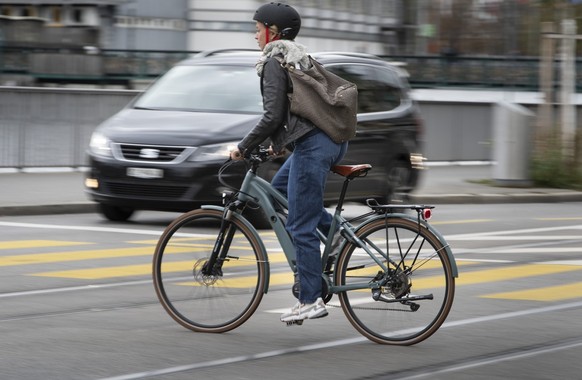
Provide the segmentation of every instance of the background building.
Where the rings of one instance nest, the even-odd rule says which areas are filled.
[[[180,51],[189,50],[188,45],[188,14],[189,0],[124,0],[116,7],[111,25],[106,28],[111,31],[110,36],[102,47],[106,49],[139,50],[167,50]]]
[[[144,83],[158,76],[176,62],[202,50],[242,48],[257,49],[252,18],[255,11],[265,0],[0,0],[0,84],[46,84],[65,83],[118,84],[130,87],[134,81]],[[406,63],[414,86],[470,85],[514,87],[536,89],[537,83],[542,21],[553,21],[558,27],[562,19],[570,18],[578,22],[578,31],[582,30],[582,3],[577,0],[281,0],[296,7],[302,15],[302,30],[297,39],[311,51],[345,51],[370,53]],[[578,55],[582,54],[582,44],[577,43]]]
[[[403,0],[364,0],[360,1],[340,0],[296,0],[287,2],[296,7],[302,17],[302,28],[297,40],[308,47],[312,51],[327,51],[338,50],[379,54],[396,53],[399,49],[398,34],[406,27],[403,17]],[[188,49],[197,51],[210,49],[239,47],[244,48],[258,48],[253,36],[255,29],[252,19],[255,10],[266,1],[260,0],[190,0]]]
[[[424,54],[507,55],[537,56],[539,52],[540,23],[544,21],[556,21],[566,18],[576,19],[582,25],[582,2],[576,0],[293,0],[280,0],[296,7],[302,15],[303,25],[298,40],[314,51],[342,50],[383,55]],[[5,0],[0,0],[0,46],[70,47],[75,46],[95,46],[101,49],[187,51],[230,48],[256,48],[252,17],[257,8],[268,0]]]
[[[100,49],[145,50],[179,50],[198,51],[210,49],[237,48],[255,48],[253,15],[255,10],[266,1],[262,0],[114,0],[107,1],[91,0],[46,1],[36,0],[0,0],[2,39],[4,46],[34,46],[53,47],[94,46]],[[407,34],[402,31],[412,28],[404,18],[405,0],[297,0],[288,2],[297,8],[303,17],[303,24],[299,39],[312,50],[342,50],[380,54],[396,53],[407,43],[401,38]]]
[[[255,27],[252,18],[256,9],[268,0],[0,0],[0,84],[37,85],[72,84],[94,84],[131,86],[135,83],[149,81],[167,70],[170,66],[194,52],[216,49],[259,49],[254,38]],[[307,46],[310,51],[346,51],[370,53],[380,55],[408,52],[408,47],[413,45],[415,26],[410,10],[417,0],[296,0],[289,2],[302,14],[302,29],[297,41]]]

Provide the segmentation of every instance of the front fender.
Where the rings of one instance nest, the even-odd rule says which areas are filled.
[[[263,266],[266,277],[263,291],[265,294],[268,292],[270,276],[270,265],[266,248],[256,229],[254,227],[245,217],[238,213],[234,213],[231,215],[248,228],[248,229],[253,235],[264,255],[264,257],[259,264]],[[208,210],[224,211],[224,207],[220,206],[204,205],[200,208]]]

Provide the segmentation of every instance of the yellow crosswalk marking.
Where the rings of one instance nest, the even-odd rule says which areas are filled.
[[[557,301],[578,298],[582,297],[582,282],[563,285],[552,286],[540,288],[506,292],[488,294],[479,297],[486,298],[506,299],[515,300],[544,301]]]
[[[582,270],[582,266],[576,265],[533,264],[522,265],[475,271],[459,271],[459,277],[455,282],[457,286],[464,285],[471,285],[522,278],[529,277],[567,272],[571,271]],[[444,278],[441,276],[429,276],[431,277],[413,278],[413,286],[414,290],[422,290],[444,286]]]
[[[526,264],[524,265],[512,266],[476,271],[464,272],[460,272],[459,277],[456,282],[457,285],[470,285],[507,280],[544,275],[568,272],[571,271],[582,270],[582,266],[570,265],[538,264]]]
[[[129,276],[150,275],[152,272],[152,264],[139,264],[137,265],[130,265],[111,267],[105,267],[60,271],[46,272],[30,274],[33,276],[67,278],[91,280],[100,279]],[[165,264],[162,270],[166,273],[174,272],[191,271],[194,264],[192,260],[183,261],[169,262]],[[255,260],[248,257],[241,257],[241,260],[231,261],[227,264],[232,267],[236,267],[255,264]],[[269,263],[279,263],[287,261],[283,253],[269,255]]]
[[[570,265],[535,264],[528,264],[524,265],[513,266],[475,271],[459,271],[459,276],[455,282],[457,286],[466,285],[471,285],[523,278],[543,275],[547,275],[572,271],[582,270],[582,266]],[[433,287],[438,287],[445,282],[442,276],[434,276],[417,279],[413,279],[413,285],[416,290],[427,289]]]
[[[257,282],[257,276],[252,276],[238,277],[234,276],[232,277],[223,277],[219,284],[220,287],[237,288],[243,288],[254,287]],[[272,274],[271,273],[269,281],[269,286],[290,285],[294,282],[294,277],[292,271],[287,271],[289,272]],[[197,282],[191,281],[186,282],[179,282],[175,285],[186,286],[205,286]]]
[[[82,250],[62,252],[0,256],[0,267],[36,264],[40,264],[99,259],[147,256],[153,256],[155,240],[140,240],[131,243],[145,245],[138,247],[114,249]],[[582,270],[582,266],[554,263],[503,266],[490,269],[471,271],[460,271],[460,275],[456,282],[458,286],[471,285],[562,273]],[[90,280],[135,276],[151,276],[152,267],[150,262],[141,264],[33,273],[32,276],[51,277]],[[479,297],[487,298],[543,301],[556,301],[582,297],[582,282],[570,284],[487,294]],[[42,240],[0,241],[0,250],[24,248],[55,247],[94,244],[85,242]],[[172,245],[167,247],[167,253],[184,253],[209,249],[212,245],[206,243],[209,237],[197,236],[173,239]],[[413,279],[415,291],[443,285],[443,278],[438,276]],[[191,271],[193,264],[192,260],[183,260],[167,263],[163,271],[176,273],[186,271]],[[271,274],[270,286],[292,284],[294,275],[289,271]],[[233,277],[226,277],[224,286],[247,287],[257,278],[249,277]],[[253,256],[244,256],[241,260],[228,262],[230,266],[236,267],[254,264]],[[283,253],[271,253],[268,256],[271,263],[283,263],[287,261]],[[457,261],[457,265],[462,266],[476,263],[472,262]],[[196,285],[191,282],[184,282],[179,285]],[[351,273],[366,275],[365,271]],[[430,261],[427,266],[433,266]],[[246,247],[237,247],[241,250]]]
[[[5,266],[11,266],[37,264],[52,263],[70,261],[79,261],[95,259],[116,258],[142,256],[152,256],[154,252],[154,247],[140,247],[136,248],[129,248],[113,249],[95,250],[75,251],[39,254],[33,254],[15,255],[0,257],[0,267]],[[191,252],[199,249],[202,247],[195,247],[191,245],[177,247],[176,246],[168,247],[167,252],[170,253]]]
[[[79,245],[87,245],[95,243],[81,242],[64,241],[42,240],[19,240],[17,241],[10,241],[0,242],[0,250],[11,249],[37,248],[42,247],[59,247]]]
[[[45,272],[30,274],[33,276],[82,279],[90,280],[129,276],[150,275],[153,267],[149,264],[143,264],[95,268]],[[190,271],[194,263],[190,260],[185,261],[168,262],[162,270],[167,273],[173,272]],[[232,267],[237,267],[254,264],[254,257],[249,256],[245,256],[236,261],[231,261],[227,264]],[[269,262],[272,264],[284,263],[288,261],[283,253],[269,253]],[[191,247],[182,249],[174,247],[172,253],[176,253],[188,251],[192,251]],[[458,265],[470,265],[475,264],[472,262],[462,262]],[[436,277],[434,281],[442,282],[442,277]],[[274,274],[273,273],[271,282],[272,284]],[[430,282],[425,284],[430,287]],[[372,271],[376,271],[375,267]],[[432,264],[425,264],[430,266]],[[350,273],[352,274],[356,271]]]
[[[37,264],[51,263],[69,261],[76,261],[108,258],[152,255],[155,247],[140,247],[138,248],[108,249],[98,250],[74,251],[51,253],[15,255],[0,257],[0,267],[7,266],[11,266]]]

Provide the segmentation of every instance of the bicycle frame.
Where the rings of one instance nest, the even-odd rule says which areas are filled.
[[[348,186],[353,179],[366,175],[371,168],[368,164],[334,166],[331,171],[345,178],[330,226],[321,227],[316,235],[324,245],[320,274],[322,290],[317,302],[328,303],[335,293],[347,319],[363,335],[375,343],[398,345],[413,345],[433,335],[444,322],[452,307],[455,290],[456,265],[448,244],[428,223],[433,206],[422,205],[380,204],[373,198],[366,200],[369,210],[354,217],[341,216]],[[260,206],[270,222],[292,272],[297,272],[295,247],[286,227],[289,202],[284,194],[256,174],[261,164],[270,158],[268,149],[262,147],[248,157],[251,165],[239,190],[224,197],[224,206],[202,206],[202,210],[194,210],[181,215],[170,223],[158,240],[153,259],[153,282],[156,293],[165,310],[179,324],[195,332],[220,333],[232,330],[247,321],[256,311],[270,286],[271,262],[273,273],[281,271],[281,286],[290,274],[280,262],[280,252],[269,255],[261,235],[246,217],[248,211]],[[288,325],[302,325],[305,318],[313,319],[324,314],[303,314],[286,314],[280,319]],[[194,234],[200,224],[221,225],[202,235]],[[301,298],[301,285],[296,277],[291,291],[296,298]],[[219,172],[219,182],[227,188],[233,188],[220,176],[232,162],[227,160]],[[336,242],[341,243],[336,253]]]
[[[238,195],[239,200],[245,202],[257,202],[269,220],[286,257],[288,264],[292,271],[296,274],[296,254],[294,246],[282,220],[275,209],[275,204],[279,204],[287,210],[288,202],[285,196],[276,189],[267,181],[257,175],[251,168],[245,176]],[[384,270],[389,270],[386,266],[372,251],[370,247],[384,259],[390,260],[383,252],[370,241],[362,241],[357,237],[358,229],[353,227],[341,214],[343,205],[341,201],[344,197],[348,182],[347,179],[343,187],[339,202],[333,215],[331,227],[327,236],[318,230],[318,234],[325,247],[322,256],[322,276],[324,276],[324,266],[330,253],[331,244],[327,244],[333,237],[337,231],[343,228],[343,237],[363,250]],[[344,291],[363,289],[373,289],[381,286],[379,281],[375,282],[357,283],[339,286],[332,283],[329,278],[325,275],[328,285],[328,292],[337,293]],[[383,214],[371,213],[366,215],[372,218],[404,218],[416,221],[411,217],[403,213],[397,213],[387,212]],[[443,244],[452,267],[454,277],[458,276],[457,267],[452,252],[447,244]],[[268,292],[270,272],[270,266],[267,258],[265,265],[267,280],[265,284],[264,293]],[[253,226],[241,214],[232,212],[232,216],[249,226]],[[441,241],[445,242],[441,235],[427,223],[417,220],[421,223],[438,237]],[[201,206],[206,209],[224,210],[224,206]],[[255,228],[249,228],[256,236],[257,240],[262,242]],[[345,241],[340,248],[340,252],[346,243]],[[400,209],[404,206],[395,206]]]
[[[262,210],[269,220],[286,257],[289,266],[294,273],[296,273],[296,254],[294,246],[283,222],[277,214],[275,207],[275,203],[281,205],[284,209],[288,209],[288,202],[285,196],[276,189],[267,181],[260,177],[251,169],[247,171],[238,195],[238,200],[245,202],[258,202]],[[337,222],[335,218],[330,229],[330,233],[326,239],[322,233],[318,231],[321,240],[325,242],[335,234]],[[270,267],[268,261],[265,265],[267,276],[264,292],[267,293],[269,284]],[[247,225],[251,225],[242,215],[232,212],[232,216],[242,221]],[[206,209],[224,210],[224,207],[206,205],[201,208]],[[326,249],[324,253],[325,260],[329,254],[329,245],[326,243]],[[254,228],[251,228],[258,241],[262,241]]]

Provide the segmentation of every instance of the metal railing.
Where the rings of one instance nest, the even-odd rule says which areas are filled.
[[[131,87],[132,81],[151,80],[162,74],[176,63],[197,53],[193,51],[110,50],[88,51],[80,50],[0,46],[1,52],[0,75],[17,75],[29,77],[32,83],[74,83],[119,84]],[[538,91],[540,57],[500,56],[471,57],[467,56],[450,57],[438,55],[426,56],[405,56],[381,56],[388,61],[402,62],[410,75],[411,86],[415,88],[446,87],[474,87]],[[576,65],[577,76],[576,81],[577,91],[582,92],[582,58],[578,58]],[[554,65],[558,71],[559,64]]]
[[[87,165],[85,150],[88,146],[91,135],[96,126],[120,110],[137,95],[139,91],[117,90],[21,87],[0,87],[0,167],[20,168],[33,167],[78,167]]]

